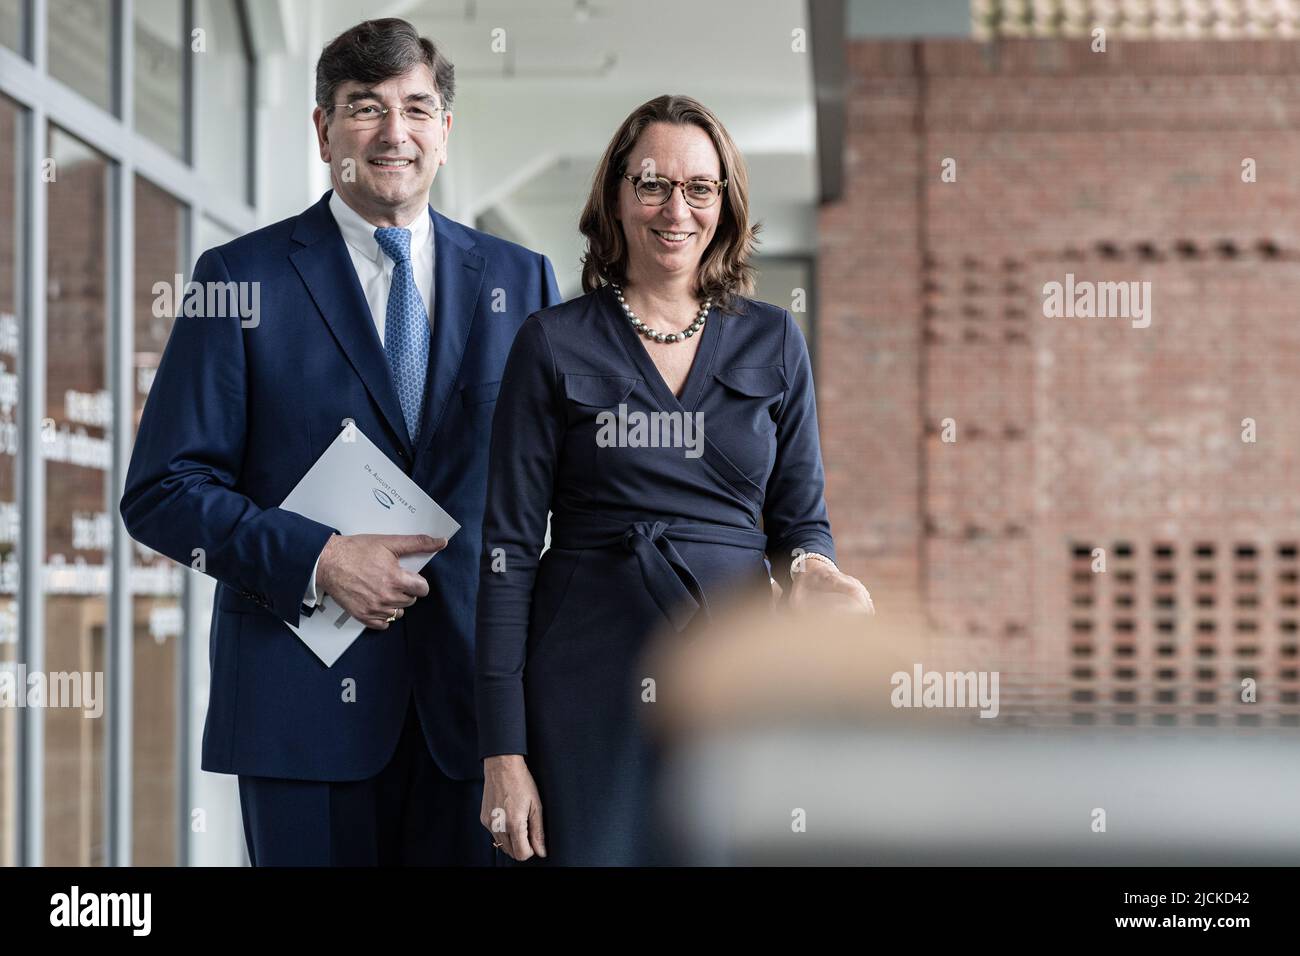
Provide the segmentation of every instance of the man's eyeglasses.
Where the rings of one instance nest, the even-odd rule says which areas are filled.
[[[707,208],[715,204],[727,185],[727,180],[719,180],[700,178],[682,181],[676,181],[660,176],[651,177],[640,175],[624,174],[623,178],[632,184],[636,197],[642,205],[655,206],[666,204],[675,188],[681,186],[682,194],[687,204],[695,208]]]
[[[379,126],[386,118],[389,112],[395,111],[402,115],[408,126],[414,129],[429,128],[442,112],[447,112],[445,107],[419,103],[406,107],[386,107],[374,100],[358,100],[353,102],[333,104],[331,110],[342,107],[344,120],[351,128],[366,129]]]

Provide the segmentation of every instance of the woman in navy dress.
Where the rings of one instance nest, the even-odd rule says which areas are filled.
[[[657,862],[653,807],[656,758],[639,713],[670,698],[671,688],[656,687],[653,704],[640,663],[648,640],[666,627],[682,631],[720,596],[749,588],[770,594],[769,569],[789,586],[793,603],[837,597],[869,612],[870,599],[860,582],[838,570],[827,514],[811,368],[803,336],[788,311],[743,297],[752,287],[746,171],[733,141],[712,112],[690,98],[661,96],[636,109],[622,124],[600,162],[579,227],[587,239],[582,297],[532,315],[522,326],[507,363],[494,416],[478,610],[476,697],[485,786],[481,821],[510,858],[564,864],[622,865]],[[550,545],[541,558],[549,514]]]

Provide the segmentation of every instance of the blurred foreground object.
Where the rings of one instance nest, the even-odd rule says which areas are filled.
[[[973,692],[957,707],[949,694],[953,687],[1000,689],[977,660],[959,660],[943,641],[927,642],[886,634],[872,618],[857,615],[773,613],[758,606],[718,613],[690,639],[665,638],[647,664],[658,694],[648,713],[669,750],[661,804],[664,824],[677,840],[680,862],[715,865],[1056,865],[1294,865],[1300,861],[1300,824],[1292,806],[1300,781],[1300,742],[1293,731],[1239,736],[1193,731],[1061,729],[1036,731],[982,717]],[[895,706],[895,702],[921,701],[914,677],[920,672],[936,706]]]

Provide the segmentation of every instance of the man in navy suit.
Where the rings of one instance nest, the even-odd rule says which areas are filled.
[[[120,509],[135,539],[219,580],[210,637],[211,691],[203,744],[203,770],[238,774],[246,839],[254,865],[492,864],[494,851],[479,822],[482,788],[473,703],[474,622],[490,425],[503,367],[517,329],[531,313],[560,300],[546,257],[449,220],[428,207],[429,186],[447,158],[455,75],[451,63],[406,21],[385,19],[360,24],[329,43],[318,60],[315,121],[321,158],[330,165],[334,189],[304,213],[207,251],[200,258],[143,411]],[[445,543],[420,536],[338,535],[335,529],[277,507],[317,458],[351,422],[461,524],[461,530],[418,575],[400,568],[400,554],[435,551]],[[369,629],[327,669],[290,630],[326,592]],[[258,316],[212,306],[241,284],[257,291]]]

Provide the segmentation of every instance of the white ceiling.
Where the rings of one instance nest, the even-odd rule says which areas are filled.
[[[459,69],[477,80],[489,77],[553,80],[601,78],[602,83],[621,89],[642,88],[649,79],[657,83],[688,82],[715,93],[730,91],[756,96],[806,93],[810,82],[805,55],[791,54],[791,30],[806,27],[802,0],[658,0],[654,4],[627,0],[421,0],[390,4],[450,51]],[[504,30],[505,53],[493,49],[493,30]]]
[[[797,255],[813,251],[816,196],[815,121],[810,50],[798,31],[808,30],[804,0],[665,0],[651,4],[629,0],[405,0],[360,4],[353,0],[331,0],[319,25],[327,39],[364,17],[402,16],[443,47],[456,65],[457,89],[450,161],[435,185],[435,203],[466,222],[485,215],[493,227],[551,255],[566,293],[576,290],[580,246],[575,227],[595,163],[621,120],[641,102],[665,92],[691,94],[717,112],[745,155],[751,174],[751,212],[764,223],[762,252]]]

